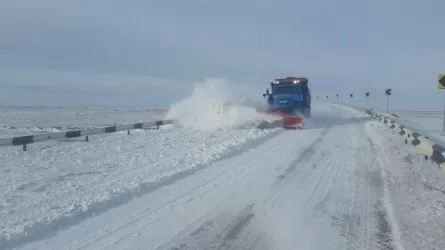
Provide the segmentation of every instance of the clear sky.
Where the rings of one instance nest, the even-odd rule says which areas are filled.
[[[249,84],[260,96],[273,78],[291,75],[308,77],[313,97],[339,94],[343,98],[353,91],[355,103],[364,103],[364,92],[371,91],[370,103],[375,107],[385,107],[384,87],[393,88],[392,107],[412,109],[443,109],[445,92],[437,90],[437,73],[445,72],[445,0],[439,0],[259,0],[227,0],[223,1],[195,0],[158,1],[136,0],[121,1],[111,0],[5,0],[0,2],[0,105],[122,105],[167,106],[190,93],[194,83],[203,81],[207,77],[225,78],[234,84]]]

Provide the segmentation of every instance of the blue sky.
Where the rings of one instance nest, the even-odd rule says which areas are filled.
[[[206,0],[170,1],[63,0],[7,0],[0,3],[0,105],[22,104],[27,105],[123,105],[166,106],[191,93],[194,84],[208,77],[224,78],[235,84],[248,84],[260,96],[272,78],[291,75],[308,77],[313,97],[340,94],[341,98],[352,92],[357,96],[352,101],[359,104],[364,103],[364,92],[371,91],[370,104],[380,109],[386,105],[383,91],[386,86],[394,89],[390,107],[413,109],[443,109],[445,91],[436,90],[437,73],[445,72],[445,33],[443,33],[445,0],[370,0],[366,1],[342,0],[280,0],[210,1]]]

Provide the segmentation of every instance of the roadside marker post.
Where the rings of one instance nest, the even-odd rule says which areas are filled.
[[[438,74],[438,89],[445,89],[445,74]],[[444,110],[443,110],[444,112],[442,128],[442,133],[445,133],[445,98],[444,100]]]

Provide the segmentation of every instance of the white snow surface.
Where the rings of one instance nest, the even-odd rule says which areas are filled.
[[[369,122],[366,126],[367,131],[372,134],[379,149],[384,163],[384,175],[388,189],[393,204],[394,216],[398,222],[400,229],[400,237],[406,249],[445,249],[445,173],[439,169],[437,165],[433,162],[424,160],[424,155],[414,147],[405,145],[402,137],[397,134],[393,134],[387,127],[377,122]]]
[[[172,179],[179,174],[196,170],[229,154],[248,142],[257,140],[278,130],[242,130],[227,132],[206,132],[181,129],[155,131],[137,131],[127,137],[125,133],[90,138],[91,141],[87,143],[81,140],[66,142],[53,142],[30,145],[27,152],[22,152],[17,148],[0,148],[0,162],[2,162],[0,185],[1,203],[2,212],[0,216],[2,223],[0,234],[8,240],[23,236],[32,237],[37,234],[42,234],[41,229],[49,229],[55,225],[67,224],[76,219],[122,203],[136,195],[143,194],[161,183]]]
[[[421,160],[421,155],[412,147],[405,145],[400,137],[357,111],[332,105],[313,104],[313,119],[305,121],[305,131],[277,129],[261,130],[241,124],[258,122],[256,116],[243,120],[252,110],[247,106],[227,102],[227,98],[212,98],[209,102],[225,103],[217,116],[211,114],[215,106],[209,105],[201,109],[207,118],[197,118],[182,107],[200,98],[197,93],[171,109],[170,115],[183,121],[180,127],[168,127],[158,131],[135,131],[129,136],[123,133],[92,137],[89,143],[79,140],[46,142],[28,146],[27,153],[15,148],[0,148],[1,175],[0,248],[35,249],[443,249],[445,245],[443,234],[445,207],[442,200],[445,192],[444,175],[433,164]],[[217,123],[221,117],[233,120],[229,123]],[[200,125],[194,126],[193,120]]]
[[[408,128],[413,130],[427,137],[435,143],[440,145],[445,146],[445,135],[442,131],[443,117],[444,116],[443,111],[422,111],[400,110],[396,110],[389,113],[383,112],[379,112],[385,115],[399,123],[404,125]]]
[[[445,146],[445,136],[442,130],[443,121],[444,115],[442,111],[398,111],[394,113],[396,113],[399,117],[405,121],[412,127],[419,130],[419,132],[433,139],[436,143],[442,144],[440,145]]]
[[[64,109],[48,108],[44,109],[8,108],[0,108],[0,138],[9,138],[13,136],[18,136],[32,134],[48,133],[91,128],[111,126],[116,125],[131,124],[156,120],[161,119],[165,117],[165,111],[161,111],[128,109]]]

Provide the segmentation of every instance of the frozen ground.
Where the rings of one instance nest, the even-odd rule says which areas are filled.
[[[395,219],[399,222],[402,241],[405,249],[445,249],[445,173],[439,169],[435,163],[429,161],[425,161],[422,154],[414,147],[405,145],[403,139],[398,135],[391,132],[383,125],[377,122],[369,122],[366,126],[367,130],[372,133],[384,164],[384,175],[393,204],[394,214]]]
[[[35,144],[27,153],[14,147],[0,150],[1,162],[6,162],[2,169],[1,190],[2,246],[25,249],[266,249],[438,249],[444,246],[441,213],[445,212],[441,198],[444,181],[433,164],[421,161],[421,157],[400,139],[377,124],[350,110],[322,104],[314,107],[314,116],[303,131],[240,129],[197,130],[188,128],[169,128],[158,131],[138,131],[129,136],[122,134],[95,137],[92,141],[56,142]]]
[[[439,143],[445,146],[445,136],[442,131],[443,117],[443,111],[393,111],[400,119],[403,123],[412,128],[417,130],[420,133],[428,136],[433,139],[437,143]]]
[[[165,116],[165,112],[161,111],[121,109],[36,109],[14,108],[0,108],[0,138],[5,138],[13,136],[31,134],[50,132],[56,132],[97,127],[103,127],[115,124],[131,124],[141,122],[146,122],[157,119],[161,119]]]
[[[55,225],[62,227],[82,218],[123,203],[137,196],[150,191],[163,183],[171,181],[191,171],[195,171],[212,162],[225,156],[245,143],[257,140],[277,131],[247,130],[211,132],[193,131],[182,129],[167,129],[158,131],[137,131],[128,137],[125,133],[94,137],[87,143],[81,140],[66,142],[52,142],[29,145],[29,152],[21,152],[19,148],[0,148],[0,162],[2,162],[0,185],[0,200],[2,226],[0,232],[2,236],[17,242],[26,233],[27,237],[41,237]]]
[[[172,107],[166,117],[179,119],[179,126],[170,126],[157,131],[134,131],[130,136],[123,133],[93,136],[88,144],[82,140],[54,141],[29,145],[25,153],[19,147],[0,148],[0,249],[285,249],[444,249],[445,207],[445,176],[433,163],[424,160],[414,147],[404,144],[402,138],[375,121],[351,109],[328,104],[314,104],[312,120],[305,122],[305,131],[275,129],[257,130],[254,125],[262,118],[250,107],[226,104],[227,99],[216,97],[206,100],[201,88],[190,98]],[[93,117],[101,123],[100,113]],[[131,119],[145,119],[133,114]],[[55,120],[50,115],[43,120]]]

